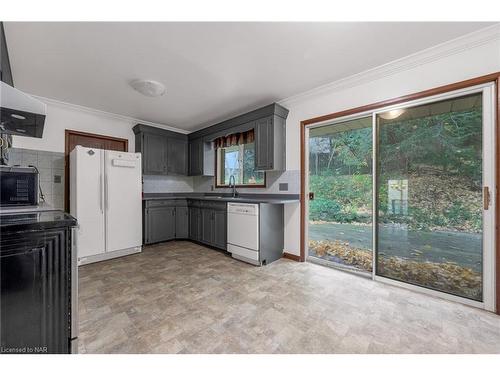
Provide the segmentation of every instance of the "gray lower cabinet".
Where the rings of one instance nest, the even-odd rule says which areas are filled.
[[[185,239],[189,238],[189,214],[188,207],[187,206],[183,207],[175,207],[175,238],[180,239]]]
[[[153,200],[145,202],[144,211],[144,243],[148,244],[177,239],[189,239],[189,214],[186,200],[178,199],[180,200]]]
[[[227,219],[226,204],[221,202],[203,201],[191,201],[189,212],[190,216],[189,233],[189,238],[194,241],[225,250],[227,249]]]
[[[213,245],[214,241],[214,210],[207,208],[201,208],[201,235],[200,242],[210,245]]]
[[[213,246],[226,250],[227,250],[227,212],[220,210],[214,210],[214,226],[213,230],[214,234],[213,242]]]
[[[200,241],[201,239],[201,211],[199,207],[189,207],[189,239],[196,241]]]
[[[144,211],[144,243],[148,244],[176,239],[188,239],[221,249],[227,250],[227,220],[226,203],[221,202],[189,200],[189,204],[185,199],[176,199],[172,200],[153,200],[145,202]]]
[[[175,207],[152,207],[146,208],[145,217],[145,243],[153,243],[170,240],[175,238]]]

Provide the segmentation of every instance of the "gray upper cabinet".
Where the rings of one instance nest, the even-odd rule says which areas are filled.
[[[188,175],[188,140],[187,135],[182,134],[149,126],[138,124],[133,129],[135,136],[136,152],[141,152],[142,156],[143,170],[144,175]]]
[[[255,168],[258,170],[273,170],[274,166],[274,157],[273,115],[265,118],[257,120],[255,123]]]
[[[276,103],[269,105],[197,131],[193,133],[189,134],[190,152],[190,175],[210,175],[215,167],[211,164],[209,168],[204,168],[207,163],[207,150],[205,150],[205,146],[218,137],[225,136],[229,134],[243,132],[253,129],[255,130],[255,165],[256,169],[261,171],[286,170],[286,120],[289,111],[285,108]],[[212,152],[209,161],[214,160],[215,156]],[[197,143],[201,141],[201,146]]]
[[[199,176],[203,175],[203,169],[204,147],[203,140],[200,138],[189,141],[189,176]]]
[[[167,150],[167,139],[164,137],[155,134],[146,133],[142,134],[144,147],[142,152],[143,168],[143,174],[151,175],[166,174]]]
[[[183,175],[188,175],[188,141],[171,138],[167,138],[167,170],[168,174]]]
[[[255,121],[255,150],[256,154],[255,161],[255,166],[257,170],[265,171],[276,170],[286,170],[286,120],[279,116],[273,115],[259,119]]]
[[[214,176],[214,166],[215,150],[211,141],[206,141],[202,138],[198,138],[194,139],[189,139],[189,176]]]

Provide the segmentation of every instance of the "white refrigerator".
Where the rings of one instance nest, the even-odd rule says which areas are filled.
[[[141,154],[104,150],[77,146],[70,154],[70,213],[78,220],[78,227],[76,231],[76,242],[79,264],[85,264],[140,252],[142,245],[142,197],[141,174]]]

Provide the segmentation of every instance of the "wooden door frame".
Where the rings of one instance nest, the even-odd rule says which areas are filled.
[[[487,83],[495,83],[496,103],[494,110],[495,114],[496,136],[496,145],[495,154],[496,164],[495,168],[496,172],[496,182],[497,188],[495,193],[496,199],[495,225],[496,275],[496,313],[500,315],[500,232],[499,228],[500,220],[500,150],[500,120],[499,116],[500,112],[500,72],[495,72],[490,74],[430,89],[394,98],[317,117],[304,120],[300,122],[300,177],[301,181],[300,196],[300,252],[299,261],[304,263],[306,247],[305,245],[306,215],[306,197],[305,184],[307,175],[305,161],[305,131],[307,125],[318,123],[356,114],[376,110],[388,106],[415,100]]]
[[[69,156],[70,152],[69,147],[69,137],[72,135],[78,135],[91,137],[100,139],[105,140],[109,140],[124,143],[125,152],[129,150],[128,143],[128,139],[109,136],[68,129],[65,129],[65,156],[64,158],[65,162],[64,166],[65,176],[64,197],[65,207],[65,211],[69,212]]]

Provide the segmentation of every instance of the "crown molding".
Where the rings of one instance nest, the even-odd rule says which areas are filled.
[[[379,66],[332,82],[278,101],[277,103],[281,105],[286,106],[296,102],[328,92],[334,92],[357,86],[399,73],[423,65],[485,45],[492,42],[500,40],[500,23],[496,24],[439,44],[404,57]]]
[[[184,134],[188,134],[189,131],[182,129],[177,128],[172,126],[148,121],[136,118],[118,114],[104,111],[92,108],[74,104],[53,99],[41,96],[29,94],[33,97],[38,99],[47,104],[55,105],[60,107],[67,108],[77,111],[105,117],[112,119],[124,121],[133,123],[138,125],[138,123],[151,126]]]

